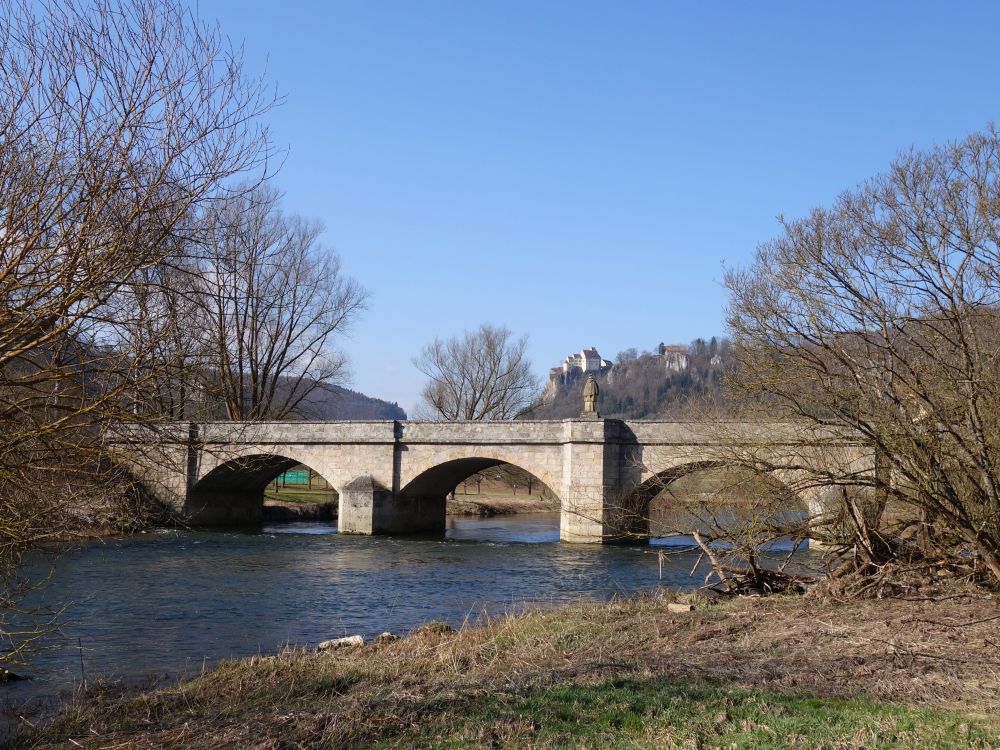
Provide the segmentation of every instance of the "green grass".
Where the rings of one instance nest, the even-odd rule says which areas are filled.
[[[335,491],[327,489],[287,488],[283,488],[279,491],[275,491],[272,484],[264,491],[264,500],[304,504],[315,504],[335,501],[337,496]]]
[[[458,700],[429,705],[417,726],[396,736],[373,743],[372,748],[402,748],[417,747],[441,750],[474,747],[509,748],[599,748],[606,750],[660,747],[768,750],[781,748],[878,749],[998,748],[1000,739],[973,725],[960,714],[881,703],[867,699],[834,699],[712,687],[654,679],[644,680],[626,679],[587,684],[559,685],[506,696],[489,695],[479,700]]]

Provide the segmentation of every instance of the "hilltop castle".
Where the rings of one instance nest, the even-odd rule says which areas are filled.
[[[574,381],[577,377],[589,373],[598,374],[615,367],[614,363],[601,357],[596,348],[592,346],[579,352],[568,355],[560,366],[550,368],[549,375],[549,384],[554,385],[560,383],[564,384]],[[688,368],[688,347],[684,345],[667,345],[661,342],[656,349],[655,353],[650,354],[653,358],[662,361],[664,368],[667,372],[680,372]]]
[[[688,362],[687,345],[666,345],[662,342],[658,345],[655,356],[663,359],[665,370],[679,372],[687,368]]]
[[[550,369],[550,381],[560,380],[566,382],[580,374],[589,373],[596,373],[613,366],[613,363],[600,357],[595,346],[567,356],[561,365]]]

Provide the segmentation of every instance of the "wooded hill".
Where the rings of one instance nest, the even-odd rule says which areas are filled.
[[[406,411],[396,403],[372,397],[336,384],[306,381],[305,385],[292,379],[281,379],[276,388],[277,398],[283,402],[296,402],[295,408],[287,414],[270,416],[264,418],[292,421],[380,420],[406,420]],[[224,420],[228,418],[225,404],[209,395],[204,397],[209,403],[202,404],[200,411],[212,419]],[[300,400],[289,392],[297,387],[305,391]]]
[[[310,393],[300,408],[301,416],[289,418],[291,419],[328,420],[406,420],[407,413],[396,403],[372,397],[350,389],[334,385],[324,385]]]

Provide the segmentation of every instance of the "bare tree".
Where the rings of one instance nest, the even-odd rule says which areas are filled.
[[[174,255],[155,265],[138,271],[136,281],[116,296],[108,307],[108,314],[118,331],[118,350],[131,358],[130,377],[132,381],[128,395],[133,417],[170,420],[211,419],[218,411],[207,397],[206,380],[207,357],[203,344],[204,319],[195,288],[197,265],[186,255],[190,250],[186,241]]]
[[[337,336],[343,334],[365,303],[367,293],[342,271],[339,256],[319,244],[320,225],[298,217],[283,215],[278,205],[278,194],[271,188],[260,188],[231,200],[206,217],[207,233],[202,256],[198,261],[194,298],[200,307],[196,328],[203,333],[204,370],[212,379],[207,388],[224,404],[227,417],[238,421],[291,416],[315,389],[340,380],[346,360],[332,347]]]
[[[260,81],[244,77],[241,56],[216,29],[200,23],[182,3],[171,0],[62,0],[57,3],[0,0],[0,363],[0,571],[4,582],[0,632],[9,659],[24,641],[8,626],[22,586],[15,582],[22,553],[35,542],[74,529],[74,514],[87,506],[76,502],[101,488],[109,466],[103,446],[103,429],[108,423],[139,418],[131,397],[154,373],[134,367],[145,353],[122,345],[122,317],[132,308],[119,302],[144,283],[143,274],[174,252],[191,216],[227,193],[232,178],[262,177],[274,152],[259,118],[275,104]]]
[[[527,336],[516,339],[508,328],[484,324],[474,331],[467,331],[461,336],[444,340],[437,338],[414,359],[414,364],[429,380],[422,393],[422,411],[431,418],[453,420],[511,420],[525,410],[536,398],[539,390],[539,383],[526,356]]]
[[[877,515],[849,505],[846,512],[861,544],[869,547],[868,562],[878,568],[887,556],[922,551],[962,572],[983,571],[1000,584],[1000,228],[1000,136],[993,127],[953,144],[900,155],[887,172],[842,195],[830,209],[817,209],[801,220],[783,220],[784,234],[759,248],[752,266],[726,274],[731,298],[728,319],[734,336],[738,366],[732,384],[740,397],[774,416],[841,429],[868,444],[879,458],[874,472],[833,471],[816,479],[846,489],[869,488],[878,502],[897,505],[901,527],[888,531],[871,523]]]

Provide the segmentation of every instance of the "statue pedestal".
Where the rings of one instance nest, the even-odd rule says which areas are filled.
[[[597,420],[601,419],[600,413],[596,412],[589,412],[585,411],[580,413],[580,419]]]

